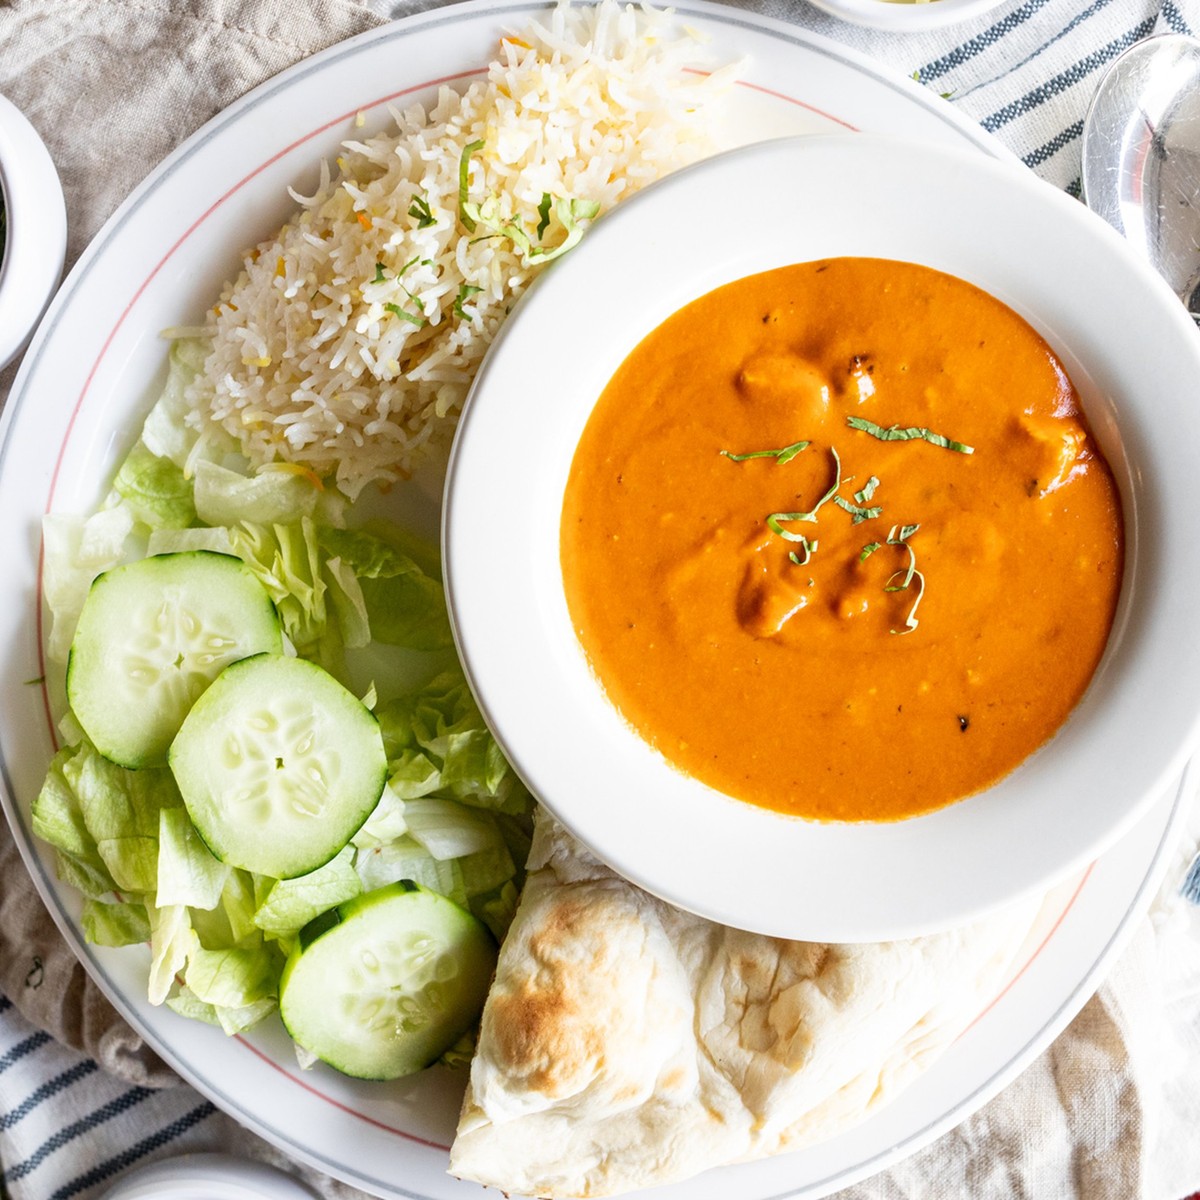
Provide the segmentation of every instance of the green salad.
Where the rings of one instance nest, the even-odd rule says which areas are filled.
[[[533,802],[483,723],[454,653],[436,549],[386,520],[351,521],[357,514],[309,471],[283,464],[251,471],[233,446],[201,444],[185,420],[185,387],[203,365],[207,344],[197,338],[173,342],[167,383],[101,507],[87,519],[46,518],[44,590],[53,617],[48,652],[62,686],[61,743],[33,809],[33,830],[55,849],[59,876],[83,893],[82,925],[89,940],[103,946],[149,944],[148,999],[236,1035],[280,1009],[306,1063],[316,1056],[351,1074],[373,1078],[409,1073],[435,1061],[462,1061],[486,993],[497,947],[513,916],[528,850]]]

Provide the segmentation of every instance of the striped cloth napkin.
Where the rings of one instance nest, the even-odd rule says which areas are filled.
[[[1194,805],[1193,822],[1161,895],[1100,991],[1056,1043],[997,1099],[942,1139],[880,1176],[839,1194],[839,1200],[1008,1200],[1015,1196],[1064,1200],[1181,1200],[1200,1186],[1200,908],[1181,901],[1179,888],[1200,842],[1200,806]],[[323,0],[319,6],[280,0],[73,0],[70,5],[10,0],[0,6],[0,91],[24,110],[46,138],[63,177],[71,225],[70,264],[123,196],[184,136],[245,90],[315,50],[386,20],[428,7],[422,0]],[[187,1151],[222,1151],[276,1164],[322,1197],[351,1200],[363,1193],[301,1167],[235,1123],[171,1073],[101,998],[51,924],[26,875],[7,830],[0,824],[0,1190],[11,1200],[82,1200],[100,1196],[130,1168]],[[797,0],[750,0],[739,5],[823,33],[916,77],[995,135],[1042,177],[1078,196],[1082,118],[1102,71],[1125,47],[1154,32],[1200,30],[1200,0],[1008,0],[988,15],[943,31],[903,36],[886,35],[842,23]],[[12,382],[12,369],[0,375],[0,403]]]

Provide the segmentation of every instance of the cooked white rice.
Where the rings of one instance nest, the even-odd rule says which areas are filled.
[[[224,292],[207,325],[213,348],[191,394],[197,428],[229,431],[253,466],[274,462],[298,463],[356,497],[366,484],[406,478],[428,453],[447,445],[474,372],[513,302],[568,233],[552,204],[546,224],[546,200],[596,202],[601,213],[647,183],[710,152],[711,100],[727,88],[730,68],[707,75],[695,70],[701,43],[664,12],[603,1],[595,6],[559,4],[546,20],[503,39],[485,78],[462,93],[443,87],[433,108],[395,112],[396,132],[346,143],[333,179],[327,168],[315,197],[293,196],[302,207],[277,236],[246,256],[242,273]],[[483,210],[473,234],[460,213],[459,171],[466,156],[470,202]]]

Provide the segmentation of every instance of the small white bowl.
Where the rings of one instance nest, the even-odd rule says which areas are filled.
[[[45,145],[27,118],[7,99],[0,94],[0,190],[6,214],[6,234],[0,256],[0,370],[22,352],[61,279],[67,240],[65,203],[59,177]]]
[[[941,28],[981,16],[1000,5],[1005,0],[927,0],[921,3],[914,0],[808,0],[816,7],[847,22],[880,29],[895,33],[920,32]]]
[[[446,582],[459,648],[481,707],[511,761],[546,807],[614,869],[663,898],[726,924],[788,937],[844,942],[907,937],[957,924],[1049,887],[1090,863],[1127,830],[1177,776],[1200,735],[1200,640],[1194,631],[1200,555],[1193,514],[1200,503],[1200,424],[1195,421],[1194,380],[1200,377],[1200,339],[1178,299],[1108,226],[1083,206],[1016,165],[918,143],[859,134],[785,139],[730,152],[657,183],[597,222],[579,247],[539,278],[509,319],[480,371],[460,423],[447,479],[443,524]],[[1121,490],[1125,524],[1125,573],[1115,627],[1092,685],[1058,734],[997,786],[928,815],[891,823],[819,823],[790,818],[721,795],[669,766],[625,723],[603,694],[576,639],[564,596],[559,555],[561,501],[574,450],[594,403],[613,372],[642,337],[685,303],[729,281],[780,265],[845,255],[902,259],[954,274],[987,290],[1030,322],[1064,361]]]
[[[135,1170],[121,1178],[100,1200],[318,1200],[314,1192],[294,1178],[265,1163],[214,1153],[190,1153],[157,1162]]]

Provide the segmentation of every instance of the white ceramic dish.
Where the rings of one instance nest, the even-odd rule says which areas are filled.
[[[386,100],[431,96],[438,82],[477,76],[502,30],[523,23],[539,5],[475,3],[429,13],[376,31],[307,60],[230,107],[151,174],[103,230],[68,277],[29,348],[0,423],[0,552],[7,567],[0,602],[3,696],[0,712],[0,802],[46,904],[93,978],[158,1052],[219,1107],[296,1158],[380,1197],[420,1200],[480,1200],[488,1193],[446,1177],[446,1150],[461,1097],[461,1079],[438,1071],[389,1087],[358,1083],[321,1067],[302,1073],[282,1029],[271,1022],[236,1040],[145,1002],[148,953],[87,945],[79,927],[79,897],[55,879],[53,858],[30,834],[28,814],[54,743],[38,678],[42,673],[37,574],[39,517],[48,509],[80,512],[95,503],[163,376],[163,326],[193,321],[254,237],[267,234],[291,211],[286,185],[309,186],[319,160],[354,132],[354,113],[363,110],[371,127],[383,123]],[[962,1119],[1014,1077],[1083,1004],[1153,893],[1182,810],[1179,794],[1167,796],[1104,858],[1051,893],[1006,991],[904,1099],[838,1139],[798,1154],[720,1171],[653,1194],[653,1200],[768,1200],[822,1196],[889,1165]],[[1002,157],[998,144],[914,82],[795,27],[695,0],[677,5],[686,20],[712,35],[717,54],[750,58],[726,131],[728,145],[773,135],[858,128],[913,135]],[[437,505],[430,499],[412,506],[426,530],[436,528]]]
[[[850,941],[907,937],[958,923],[1058,882],[1111,845],[1178,775],[1200,729],[1200,643],[1193,636],[1189,598],[1200,583],[1200,546],[1187,546],[1200,450],[1187,381],[1200,376],[1200,341],[1174,295],[1101,220],[1021,168],[946,148],[857,134],[763,142],[699,164],[644,191],[597,224],[576,254],[540,278],[512,315],[479,374],[460,423],[447,482],[443,537],[447,586],[458,642],[475,692],[510,760],[544,804],[615,869],[673,903],[734,926],[809,940]],[[919,262],[965,278],[1009,304],[1046,337],[1068,369],[1121,489],[1125,516],[1125,579],[1113,634],[1089,690],[1056,737],[987,791],[922,817],[887,823],[810,823],[732,800],[674,769],[627,725],[603,694],[575,637],[563,591],[558,551],[562,496],[576,442],[606,381],[642,337],[685,303],[729,281],[781,264],[857,254]],[[736,194],[738,227],[770,235],[713,239]]]
[[[910,0],[809,0],[814,6],[834,16],[851,23],[880,29],[893,33],[919,33],[956,24],[984,15],[1005,0],[929,0],[925,3],[917,3]]]
[[[154,1163],[131,1172],[104,1194],[101,1200],[318,1200],[314,1192],[291,1177],[264,1163],[217,1154],[190,1154]]]
[[[65,255],[67,230],[64,197],[58,175],[46,147],[27,118],[7,99],[0,95],[0,194],[6,211],[7,235],[0,256],[0,368],[4,367],[22,351],[60,280]]]

